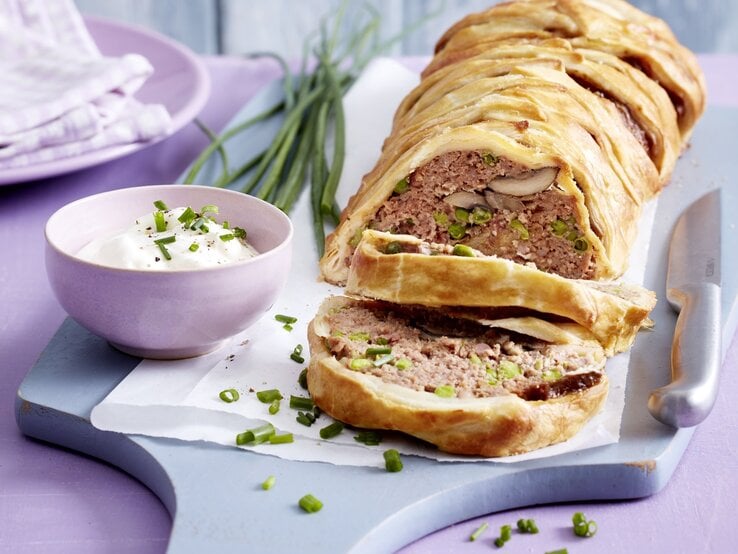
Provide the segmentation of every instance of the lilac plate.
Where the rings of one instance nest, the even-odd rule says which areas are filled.
[[[138,53],[146,57],[154,68],[154,73],[134,96],[142,102],[164,104],[172,118],[172,134],[180,129],[194,118],[205,105],[210,91],[209,76],[202,61],[187,48],[173,40],[148,30],[97,17],[85,17],[86,24],[98,47],[104,55],[117,56],[129,53]],[[128,155],[154,144],[167,137],[163,136],[151,141],[110,147],[55,161],[0,171],[0,185],[8,185],[50,177],[86,168]]]
[[[250,326],[268,310],[285,285],[291,263],[293,226],[285,214],[273,206],[252,196],[224,189],[191,185],[155,185],[115,190],[86,197],[66,205],[52,215],[46,225],[46,268],[51,286],[59,302],[72,318],[92,332],[105,338],[120,351],[142,357],[165,359],[185,358],[203,354],[218,348],[223,341]],[[218,218],[247,230],[249,243],[261,254],[250,259],[209,268],[189,270],[155,271],[113,268],[81,260],[75,254],[93,238],[110,236],[131,226],[137,217],[152,211],[154,200],[163,200],[169,207],[191,206],[197,209],[210,203],[220,207]]]

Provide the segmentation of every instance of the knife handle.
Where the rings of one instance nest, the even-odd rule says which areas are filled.
[[[679,312],[674,335],[671,354],[672,382],[668,385],[655,390],[651,393],[648,403],[648,409],[655,418],[664,423],[676,427],[690,427],[698,424],[705,419],[712,409],[717,395],[721,357],[721,291],[719,286],[711,283],[704,283],[696,285],[687,285],[678,289],[674,288],[667,291],[667,297],[672,306]]]

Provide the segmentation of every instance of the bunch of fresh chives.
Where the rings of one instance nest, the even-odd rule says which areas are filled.
[[[380,52],[385,51],[430,18],[440,12],[440,8],[396,36],[383,43],[379,43],[380,15],[371,5],[365,5],[354,26],[346,33],[342,33],[348,2],[344,1],[334,15],[323,20],[317,33],[313,33],[305,43],[299,79],[294,81],[284,58],[272,53],[254,55],[275,57],[284,71],[284,99],[266,110],[218,136],[200,122],[198,124],[211,140],[210,145],[201,153],[184,179],[184,183],[193,183],[207,160],[216,152],[221,156],[222,174],[211,184],[215,186],[239,188],[242,192],[252,194],[273,204],[286,213],[290,212],[305,183],[309,180],[313,230],[319,255],[324,253],[325,222],[337,223],[340,211],[334,198],[343,168],[345,153],[345,120],[342,97],[369,61]],[[239,167],[231,168],[223,145],[230,138],[278,114],[283,115],[283,121],[270,144],[261,152]],[[330,133],[333,139],[333,147],[329,161],[326,150],[326,138]],[[311,59],[316,61],[314,67],[309,69]]]

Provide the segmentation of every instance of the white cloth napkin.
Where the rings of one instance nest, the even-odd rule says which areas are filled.
[[[318,280],[318,260],[312,237],[309,191],[305,191],[291,216],[296,231],[293,243],[293,265],[285,290],[268,314],[220,350],[207,356],[188,360],[166,361],[143,360],[92,412],[91,421],[95,427],[105,430],[194,441],[201,440],[235,447],[235,435],[269,421],[281,432],[291,432],[296,436],[293,444],[251,446],[254,451],[292,460],[329,462],[338,465],[383,466],[383,450],[394,447],[403,454],[423,456],[441,461],[490,461],[507,463],[562,454],[617,442],[625,400],[625,385],[631,355],[625,352],[607,361],[610,390],[605,408],[569,441],[522,455],[493,459],[456,456],[439,452],[435,447],[388,432],[381,445],[366,446],[354,441],[354,431],[346,430],[331,440],[320,440],[319,429],[333,422],[325,413],[309,428],[295,421],[296,411],[288,407],[290,395],[308,396],[297,384],[298,374],[305,365],[290,360],[290,353],[297,343],[305,345],[304,355],[307,363],[307,324],[314,316],[321,301],[330,294],[341,294],[341,289]],[[344,206],[378,156],[383,140],[389,132],[395,107],[418,81],[418,76],[393,60],[379,59],[370,64],[345,98],[346,126],[346,162],[337,193],[338,204]],[[631,256],[631,267],[623,280],[639,283],[643,281],[656,202],[647,205],[640,223],[640,237]],[[278,388],[285,398],[278,414],[269,416],[266,405],[258,401],[254,391]],[[279,313],[298,317],[292,332],[285,331],[273,317]],[[220,390],[237,389],[242,397],[237,402],[225,403],[218,397]]]
[[[72,0],[0,0],[0,74],[2,78],[0,89],[0,169],[25,166],[64,158],[111,146],[150,140],[170,132],[171,122],[168,112],[162,105],[143,105],[134,99],[133,95],[153,72],[153,68],[145,58],[137,54],[128,54],[117,58],[103,57],[97,48]]]

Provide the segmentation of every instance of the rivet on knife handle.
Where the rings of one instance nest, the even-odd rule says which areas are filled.
[[[664,423],[676,427],[690,427],[698,424],[705,419],[711,410],[716,399],[721,361],[721,337],[720,324],[721,320],[720,287],[713,283],[689,284],[666,292],[672,306],[680,308],[680,312],[677,320],[671,354],[672,383],[652,392],[648,402],[648,409],[655,418]]]

